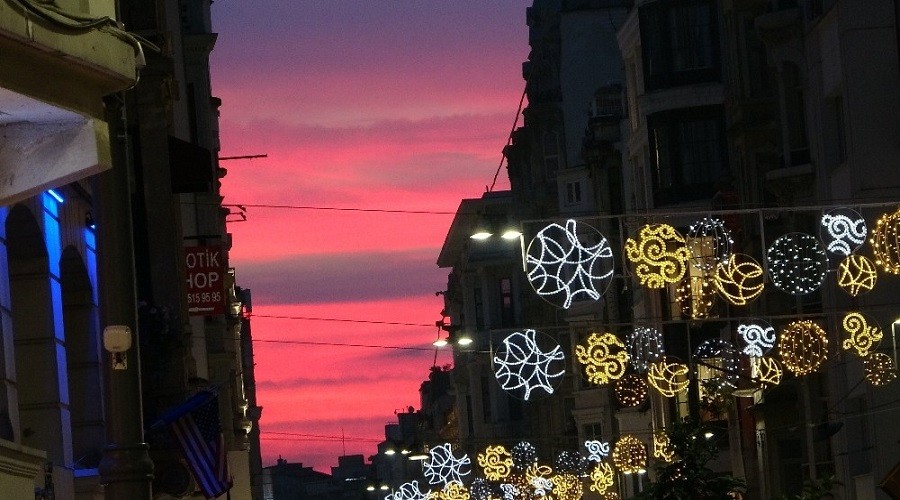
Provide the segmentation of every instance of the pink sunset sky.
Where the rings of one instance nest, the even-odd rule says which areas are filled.
[[[396,410],[419,405],[418,389],[436,358],[431,347],[443,302],[434,292],[445,289],[447,272],[434,264],[460,198],[478,198],[492,181],[523,90],[521,66],[528,52],[525,10],[532,0],[390,0],[378,1],[266,0],[247,2],[224,0],[213,4],[213,29],[220,34],[212,56],[213,94],[221,98],[221,156],[267,154],[268,158],[222,162],[229,171],[222,184],[226,204],[307,206],[439,212],[423,214],[248,207],[248,221],[229,224],[234,243],[230,256],[240,286],[253,290],[253,331],[259,405],[264,407],[261,429],[264,466],[280,457],[328,472],[341,454],[373,454]],[[402,325],[275,318],[271,316],[344,319],[412,324]],[[379,345],[424,348],[420,350],[319,345],[315,343]],[[437,356],[439,366],[451,362],[449,351]],[[509,186],[503,169],[496,189]]]

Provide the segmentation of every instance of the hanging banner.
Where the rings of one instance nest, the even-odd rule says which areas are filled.
[[[224,314],[226,310],[226,298],[224,281],[225,269],[224,253],[220,245],[211,246],[194,246],[185,248],[185,263],[187,287],[187,297],[188,311],[190,315],[215,315]]]

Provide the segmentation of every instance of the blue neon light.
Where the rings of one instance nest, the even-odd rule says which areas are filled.
[[[64,199],[61,194],[60,194],[56,191],[54,189],[50,189],[46,191],[50,196],[54,198],[58,203],[63,203]]]

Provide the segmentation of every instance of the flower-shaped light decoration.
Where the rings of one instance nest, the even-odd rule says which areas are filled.
[[[731,252],[733,241],[730,231],[725,227],[725,223],[721,219],[709,218],[703,218],[690,226],[686,241],[690,254],[690,264],[694,267],[703,271],[713,271],[720,262],[726,262]]]
[[[429,499],[440,500],[470,500],[470,494],[467,488],[460,482],[452,482],[447,484],[440,490],[429,495]]]
[[[685,244],[685,239],[671,226],[664,224],[643,226],[640,230],[638,239],[627,238],[625,246],[626,256],[635,265],[634,270],[641,284],[652,289],[661,289],[668,283],[676,283],[684,277],[686,271],[690,253]]]
[[[757,297],[763,292],[765,281],[764,271],[760,265],[750,256],[743,254],[732,254],[726,263],[720,263],[714,272],[713,281],[719,294],[732,305],[744,306]]]
[[[505,447],[501,445],[495,446],[488,446],[483,453],[477,454],[477,462],[482,469],[485,478],[491,481],[499,481],[509,476],[513,463],[512,457]]]
[[[424,492],[419,488],[418,481],[414,480],[413,481],[401,484],[395,491],[395,492],[386,496],[384,500],[426,500],[429,496],[429,492]]]
[[[610,464],[605,462],[600,462],[592,470],[590,474],[591,485],[590,486],[590,490],[602,495],[604,495],[608,489],[614,485],[615,474],[614,470]]]
[[[579,500],[583,494],[583,485],[578,476],[570,473],[558,473],[552,477],[553,486],[556,499],[561,500]]]
[[[521,441],[512,448],[511,453],[513,461],[513,470],[523,474],[528,468],[537,464],[537,452],[534,446],[530,443],[525,441]]]
[[[854,297],[871,291],[875,286],[877,282],[878,274],[875,264],[865,256],[854,254],[847,257],[839,263],[838,270],[838,285],[846,292]]]
[[[671,463],[674,461],[675,453],[674,447],[668,434],[663,430],[659,430],[654,433],[653,446],[653,456],[667,463]]]
[[[865,357],[879,346],[883,336],[883,332],[875,320],[867,317],[858,312],[850,312],[845,315],[842,322],[842,326],[847,335],[842,344],[843,350],[852,350],[861,357]]]
[[[549,350],[543,350],[539,344],[536,331],[529,329],[524,332],[515,332],[504,339],[493,359],[495,367],[495,375],[502,388],[526,401],[531,399],[533,390],[542,390],[548,395],[554,393],[554,384],[560,381],[565,372],[564,356],[558,343],[547,341],[541,342],[548,345]]]
[[[738,351],[731,342],[717,338],[702,341],[695,351],[694,357],[708,367],[714,376],[705,380],[706,387],[715,392],[736,388],[739,366]]]
[[[865,242],[867,231],[865,219],[855,210],[848,208],[836,208],[824,214],[820,221],[820,237],[826,245],[827,251],[840,256],[848,256],[861,246]]]
[[[614,448],[612,457],[613,463],[617,469],[626,474],[642,472],[646,470],[647,460],[647,453],[646,448],[643,442],[635,436],[626,434],[619,439]]]
[[[529,281],[537,294],[556,306],[569,308],[573,301],[585,299],[598,300],[608,287],[613,277],[614,263],[612,251],[606,238],[594,228],[586,224],[568,220],[565,226],[553,223],[540,230],[529,245],[525,258],[525,266]]]
[[[656,329],[651,327],[637,326],[626,336],[626,347],[631,364],[635,370],[642,373],[647,371],[650,363],[662,358],[665,354],[662,334]]]
[[[697,276],[688,274],[678,285],[675,291],[676,301],[681,305],[681,313],[684,318],[697,319],[702,319],[708,317],[712,309],[715,302],[716,292],[713,275],[711,273]]]
[[[742,345],[741,353],[749,357],[761,357],[768,353],[774,347],[777,336],[774,327],[769,323],[762,319],[750,319],[739,324],[737,328],[737,333]]]
[[[762,390],[770,386],[779,385],[782,379],[783,371],[777,361],[771,357],[754,357],[750,359],[751,365],[751,378],[759,385]]]
[[[673,397],[687,389],[690,383],[687,376],[689,372],[689,367],[685,364],[661,360],[651,364],[647,375],[649,384],[666,397]]]
[[[864,368],[866,379],[872,384],[876,386],[880,386],[888,384],[898,377],[895,369],[893,359],[889,356],[883,353],[870,353],[864,360]]]
[[[554,484],[552,480],[553,474],[553,470],[550,466],[534,464],[525,471],[525,478],[527,483],[534,491],[534,496],[544,496],[553,490]]]
[[[881,216],[876,223],[876,227],[872,231],[870,241],[875,258],[875,262],[887,272],[893,274],[900,274],[900,231],[900,208],[892,213],[886,213]]]
[[[588,453],[587,460],[595,462],[600,462],[610,454],[610,446],[609,442],[604,442],[597,440],[586,440],[584,444]]]
[[[781,339],[779,343],[779,352],[785,367],[799,376],[805,375],[816,371],[827,358],[827,336],[824,330],[817,324],[809,320],[803,320],[790,323],[781,334]]]
[[[642,377],[634,374],[627,374],[616,382],[614,390],[617,399],[622,406],[627,407],[634,407],[638,406],[644,402],[648,395],[648,385]]]
[[[584,344],[575,345],[575,352],[577,360],[583,365],[585,375],[589,382],[600,385],[609,383],[610,381],[618,379],[624,374],[628,359],[624,344],[612,333],[597,334],[592,332]]]
[[[492,485],[487,482],[484,478],[475,478],[469,486],[469,490],[472,500],[489,500],[492,495]]]
[[[429,452],[429,457],[424,463],[424,473],[426,478],[430,484],[440,484],[445,486],[451,483],[462,483],[462,477],[468,475],[471,471],[471,461],[467,455],[457,458],[452,451],[452,446],[449,442],[431,448]]]
[[[578,477],[583,477],[587,475],[590,464],[586,457],[579,453],[574,451],[564,450],[559,453],[555,461],[555,469],[558,474],[572,474]]]
[[[805,295],[818,289],[823,283],[827,273],[828,261],[825,250],[817,238],[808,234],[800,233],[789,233],[775,240],[767,251],[767,256],[769,275],[775,287],[792,295]]]

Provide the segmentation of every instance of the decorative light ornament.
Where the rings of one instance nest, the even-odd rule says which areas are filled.
[[[613,277],[614,263],[612,251],[607,240],[599,231],[588,225],[569,219],[564,226],[554,223],[550,224],[539,231],[529,244],[525,258],[525,266],[529,281],[537,294],[556,306],[569,308],[573,301],[584,299],[598,300],[608,287]]]
[[[689,372],[689,367],[681,363],[672,363],[662,360],[651,364],[647,375],[649,384],[666,397],[673,397],[687,389],[690,383],[687,376]]]
[[[558,474],[573,474],[580,477],[588,474],[589,462],[584,456],[577,452],[565,450],[559,453],[555,461],[555,468]]]
[[[485,451],[477,456],[477,462],[482,469],[485,478],[491,481],[499,481],[509,476],[513,463],[513,458],[507,449],[501,445],[495,446],[488,446]]]
[[[604,442],[597,440],[586,440],[584,444],[588,454],[587,458],[589,461],[600,462],[610,454],[610,446],[609,442]]]
[[[429,498],[430,494],[421,490],[416,480],[401,484],[395,491],[395,492],[386,496],[384,500],[425,500]]]
[[[613,463],[617,469],[626,474],[636,473],[641,472],[646,470],[647,460],[647,452],[644,443],[632,435],[623,435],[617,442],[614,448],[612,457]]]
[[[687,275],[678,285],[675,292],[676,300],[681,305],[681,313],[683,317],[693,319],[702,319],[708,317],[715,302],[716,290],[711,273],[697,276],[693,275]]]
[[[605,462],[599,462],[592,470],[590,474],[591,485],[590,485],[589,489],[601,495],[606,494],[606,491],[614,485],[615,474],[614,470],[610,464]]]
[[[556,500],[577,500],[581,498],[583,494],[583,485],[579,477],[573,474],[567,473],[559,474],[552,477],[552,481]]]
[[[822,284],[826,276],[828,265],[828,259],[822,244],[812,235],[801,233],[789,233],[775,240],[767,251],[768,271],[773,284],[777,288],[792,295],[805,295],[818,289]]]
[[[467,455],[457,458],[452,451],[452,444],[446,443],[432,447],[429,451],[429,457],[424,463],[424,475],[430,484],[441,484],[445,486],[455,482],[462,484],[462,477],[468,475],[471,471],[471,461]]]
[[[511,483],[505,483],[500,485],[500,489],[503,495],[503,500],[513,500],[517,498],[523,497],[525,493],[525,488],[521,488],[519,485]]]
[[[743,306],[760,295],[764,288],[765,280],[763,268],[750,256],[743,254],[734,254],[729,257],[727,262],[719,264],[714,272],[713,281],[720,295],[730,303],[737,306]]]
[[[855,210],[848,208],[836,208],[824,214],[820,221],[820,234],[822,241],[826,243],[827,251],[840,256],[848,256],[861,246],[865,241],[867,230],[865,219]]]
[[[534,464],[525,471],[525,478],[529,486],[534,489],[535,496],[543,496],[550,492],[553,488],[554,484],[552,481],[553,471],[550,466]]]
[[[880,386],[888,384],[897,378],[897,372],[894,366],[894,361],[887,355],[883,353],[870,353],[864,360],[864,368],[866,379],[872,384],[876,386]]]
[[[490,484],[483,478],[475,478],[469,486],[469,492],[473,500],[489,500],[492,495],[492,489]]]
[[[628,359],[624,344],[614,335],[610,333],[597,334],[592,332],[584,344],[575,345],[575,352],[577,360],[583,365],[585,375],[588,381],[595,384],[601,385],[620,378],[624,374]]]
[[[608,492],[603,498],[603,500],[620,500],[620,497],[618,493],[614,492]]]
[[[671,463],[674,461],[675,451],[669,435],[663,430],[659,430],[654,433],[653,448],[653,456],[667,463]]]
[[[827,336],[824,330],[817,324],[809,320],[791,322],[781,334],[781,339],[779,345],[779,353],[786,368],[799,376],[805,375],[816,371],[827,358]]]
[[[536,330],[529,329],[524,332],[515,332],[504,339],[501,346],[493,358],[495,366],[495,375],[502,388],[515,395],[521,394],[522,400],[530,400],[533,390],[540,389],[550,396],[554,391],[554,383],[560,381],[565,372],[564,356],[558,343],[547,341],[542,343],[548,344],[549,350],[542,350],[538,343]]]
[[[641,373],[647,371],[650,363],[662,358],[665,354],[662,334],[656,329],[651,327],[637,326],[626,336],[626,346],[631,364],[635,370]]]
[[[876,227],[872,231],[870,241],[875,259],[876,264],[880,266],[887,272],[893,274],[900,274],[900,231],[900,208],[892,213],[886,213],[881,216],[876,223]]]
[[[620,404],[625,407],[635,407],[640,405],[646,400],[648,393],[648,386],[642,377],[634,374],[627,374],[616,382],[614,390],[616,396]]]
[[[430,494],[428,499],[441,500],[469,500],[470,496],[469,492],[465,486],[460,482],[452,482],[447,484],[439,491]]]
[[[838,285],[846,292],[854,297],[871,291],[875,286],[877,282],[878,274],[874,263],[866,257],[858,254],[853,254],[841,261],[838,267]]]
[[[741,353],[749,357],[761,357],[768,353],[774,346],[777,338],[775,330],[767,321],[760,319],[750,319],[738,325],[737,329],[737,333],[742,345]]]
[[[739,362],[737,350],[731,342],[721,339],[716,338],[703,341],[697,348],[694,355],[708,365],[712,365],[709,369],[717,375],[705,380],[707,387],[717,392],[736,388],[738,377]]]
[[[775,386],[780,384],[783,376],[783,371],[778,363],[774,358],[768,357],[755,357],[750,359],[751,365],[751,377],[759,384],[761,389],[765,389],[769,386]]]
[[[730,231],[726,228],[723,220],[712,218],[703,218],[690,226],[686,241],[690,254],[690,264],[694,267],[703,271],[713,271],[720,262],[727,262],[733,243]]]
[[[877,348],[883,337],[883,333],[877,322],[869,318],[858,312],[850,312],[843,317],[842,326],[847,335],[842,344],[843,350],[853,350],[861,357],[865,357],[873,350]]]
[[[628,237],[625,244],[626,256],[635,266],[634,270],[641,284],[652,289],[661,289],[668,283],[676,283],[682,279],[686,271],[690,253],[685,245],[685,239],[671,226],[664,224],[646,225],[640,229],[638,241]]]

